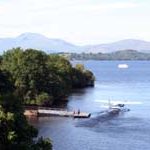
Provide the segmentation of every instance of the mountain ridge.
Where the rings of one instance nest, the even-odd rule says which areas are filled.
[[[67,52],[76,53],[89,52],[96,53],[101,52],[105,53],[112,52],[120,50],[131,49],[143,52],[146,51],[150,51],[150,42],[142,40],[132,39],[127,39],[114,42],[101,44],[91,45],[79,46],[68,42],[64,40],[58,39],[52,39],[47,37],[43,35],[38,33],[34,33],[26,32],[27,33],[23,33],[16,37],[6,38],[0,38],[0,51],[1,53],[6,50],[17,47],[20,47],[24,49],[30,48],[42,50],[48,53],[61,52]]]

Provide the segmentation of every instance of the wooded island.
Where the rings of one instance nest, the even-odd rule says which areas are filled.
[[[43,52],[32,49],[28,49],[24,50],[20,48],[16,48],[6,51],[0,58],[0,149],[7,150],[13,149],[34,150],[41,150],[39,149],[48,150],[52,150],[51,140],[47,139],[40,138],[36,140],[32,139],[38,136],[38,132],[33,126],[29,125],[23,113],[24,111],[23,106],[26,105],[51,106],[56,100],[61,101],[67,98],[72,89],[77,88],[83,88],[89,86],[94,86],[94,81],[95,79],[93,73],[90,71],[85,69],[83,65],[77,64],[74,68],[69,61],[63,57],[56,55],[49,55]]]

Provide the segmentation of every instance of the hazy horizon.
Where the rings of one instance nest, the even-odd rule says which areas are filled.
[[[141,1],[139,0],[121,0],[123,1],[115,0],[104,0],[106,1],[98,0],[78,0],[74,1],[66,0],[44,0],[46,1],[38,0],[0,0],[0,17],[1,21],[0,26],[0,38],[9,37],[15,37],[23,33],[28,32],[43,34],[47,37],[52,38],[59,38],[77,45],[92,45],[102,43],[109,43],[126,39],[136,39],[141,40],[150,41],[149,29],[150,23],[149,19],[150,11],[150,1],[146,0]]]
[[[122,39],[115,41],[105,42],[101,43],[89,44],[90,43],[79,44],[68,41],[64,39],[60,39],[59,37],[57,38],[49,37],[41,33],[36,33],[28,32],[24,32],[26,33],[22,33],[16,36],[6,37],[0,37],[0,41],[2,39],[13,38],[11,39],[18,38],[20,36],[25,35],[23,34],[27,34],[27,36],[31,34],[33,34],[37,35],[35,34],[43,36],[49,39],[56,40],[64,40],[64,41],[77,46],[91,46],[89,45],[93,46],[91,45],[95,46],[93,45],[109,44],[123,41],[128,40],[134,40],[141,41],[150,42],[150,41],[141,39],[139,39],[133,38],[135,39],[130,38],[126,39]]]

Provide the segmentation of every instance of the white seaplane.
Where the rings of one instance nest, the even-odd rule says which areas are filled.
[[[104,100],[96,100],[94,101],[104,104],[100,106],[104,108],[107,108],[107,112],[109,113],[113,113],[117,114],[117,113],[130,111],[130,109],[126,108],[126,105],[132,105],[141,104],[141,102],[137,101],[116,101],[118,100],[113,101],[107,100],[108,101]]]
[[[108,108],[109,106],[108,112],[111,113],[116,114],[120,112],[126,112],[130,110],[127,108],[125,108],[125,104],[123,103],[116,103],[118,104],[111,103],[109,100]]]

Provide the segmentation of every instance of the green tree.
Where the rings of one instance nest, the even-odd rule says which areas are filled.
[[[75,68],[81,72],[83,72],[85,69],[84,65],[82,64],[76,64]]]
[[[80,64],[76,64],[75,68],[73,68],[72,79],[73,83],[73,87],[77,88],[81,88],[89,86],[94,86],[94,83],[95,79],[94,74],[90,71],[85,69],[84,65]]]
[[[25,104],[26,102],[26,100],[35,100],[36,97],[39,93],[39,91],[48,91],[47,87],[46,86],[47,78],[46,80],[47,75],[47,71],[46,64],[47,58],[46,54],[40,51],[36,51],[31,49],[27,49],[26,52],[19,48],[15,49],[11,50],[13,51],[8,51],[4,53],[2,61],[2,69],[5,70],[9,71],[11,73],[13,80],[13,82],[20,96],[23,97]]]
[[[47,139],[42,138],[44,137],[40,137],[37,142],[37,143],[33,145],[33,150],[51,150],[52,148],[51,140],[47,138]]]
[[[94,83],[95,79],[94,75],[91,71],[87,70],[86,70],[85,69],[84,74],[86,81],[86,85],[89,86],[94,86]]]
[[[1,90],[0,93],[0,149],[3,150],[11,150],[13,149],[18,150],[22,149],[23,150],[32,150],[39,145],[39,148],[47,150],[51,150],[52,148],[51,142],[46,139],[41,138],[37,141],[33,140],[33,138],[36,138],[38,133],[38,132],[35,128],[28,124],[28,123],[24,115],[23,114],[24,111],[22,105],[22,101],[19,99],[17,97],[13,91],[13,90],[7,91],[9,90]],[[3,85],[4,89],[6,89],[6,87],[10,87],[9,79],[5,75],[3,72],[0,72],[0,76],[1,76],[3,80],[0,80],[0,85]],[[40,146],[39,144],[39,140],[42,144]]]
[[[1,94],[6,92],[14,90],[14,87],[10,80],[11,76],[9,73],[9,72],[4,71],[0,70],[0,92]]]
[[[65,58],[58,55],[48,55],[41,51],[39,51],[32,49],[28,49],[24,51],[20,48],[16,48],[8,51],[4,53],[2,57],[1,64],[1,69],[10,73],[11,77],[11,82],[14,86],[19,97],[23,99],[24,104],[35,104],[42,105],[46,104],[49,105],[56,100],[60,100],[68,98],[67,97],[70,93],[72,89],[76,87],[80,88],[88,86],[90,82],[92,82],[93,75],[92,73],[90,78],[89,73],[85,73],[87,72],[82,64],[77,64],[75,68],[73,68],[70,62]]]
[[[72,80],[71,76],[72,72],[72,66],[68,60],[64,58],[57,55],[49,55],[48,62],[47,62],[50,75],[49,74],[50,80],[48,81],[51,81],[52,92],[53,96],[57,99],[64,98],[69,94],[72,88]]]
[[[36,98],[36,104],[42,106],[49,106],[53,103],[53,99],[55,99],[51,96],[48,95],[50,94],[43,92],[39,94]]]
[[[32,139],[37,137],[38,132],[35,128],[28,124],[28,123],[24,115],[23,114],[23,110],[19,104],[18,101],[19,101],[14,95],[10,94],[9,95],[3,96],[0,97],[0,149],[5,150],[11,150],[13,149],[18,150],[22,149],[23,150],[30,150],[35,149],[36,146],[38,150],[39,149],[46,150],[51,150],[52,148],[52,144],[51,146],[50,140],[41,138],[36,141]]]
[[[1,68],[3,70],[7,70],[12,76],[12,82],[14,82],[14,85],[17,86],[18,86],[18,85],[21,81],[20,82],[18,81],[20,78],[20,70],[22,66],[21,66],[23,54],[23,50],[20,48],[14,48],[16,49],[9,50],[3,53],[5,54],[2,55]]]

